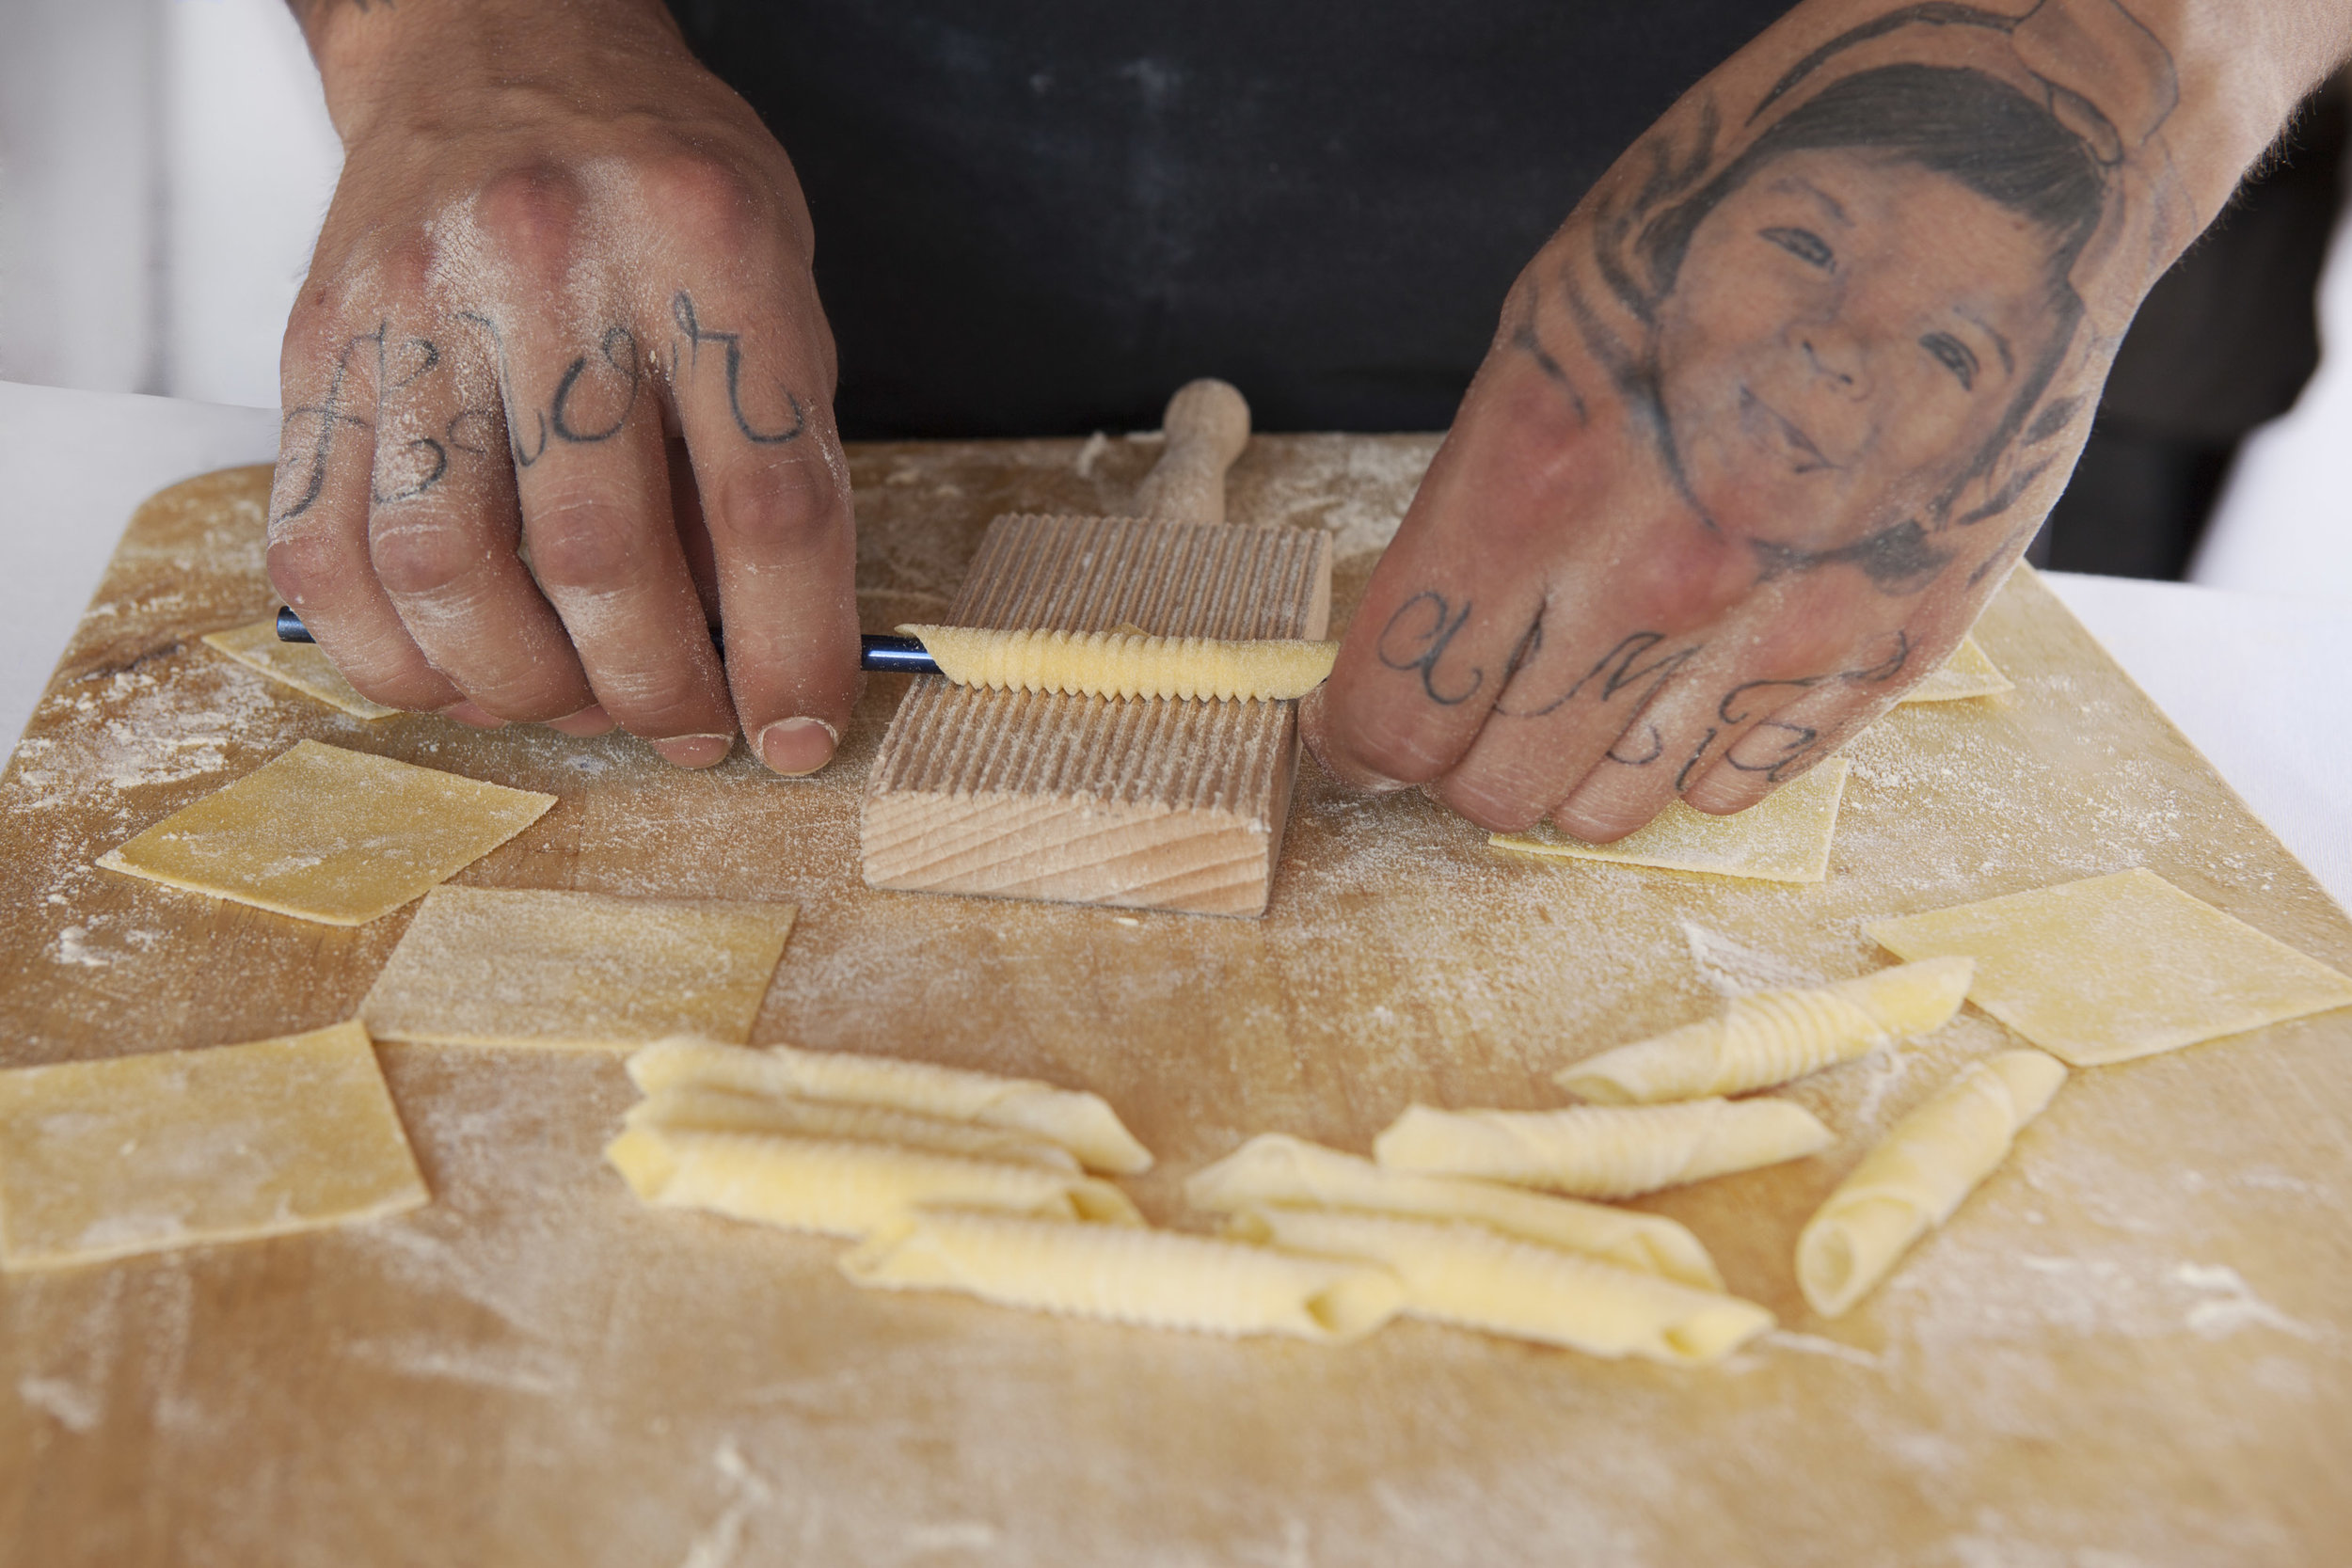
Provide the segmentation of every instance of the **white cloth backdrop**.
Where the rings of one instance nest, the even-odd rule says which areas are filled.
[[[103,391],[146,392],[225,404],[275,406],[279,337],[342,161],[306,47],[282,0],[7,0],[0,4],[0,379]]]

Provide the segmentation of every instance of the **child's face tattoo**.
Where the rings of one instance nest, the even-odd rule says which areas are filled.
[[[1904,159],[1858,150],[1797,150],[1774,158],[1724,198],[1694,229],[1674,286],[1657,308],[1657,390],[1684,486],[1700,510],[1729,535],[1816,552],[1850,544],[1907,517],[1927,517],[1999,424],[2026,376],[2065,324],[2054,307],[2050,238],[2029,220],[1953,179]]]

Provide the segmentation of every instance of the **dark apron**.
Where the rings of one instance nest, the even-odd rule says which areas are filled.
[[[1152,426],[1170,389],[1200,373],[1231,378],[1249,397],[1260,429],[1431,430],[1446,426],[1491,336],[1507,285],[1600,172],[1683,91],[1786,9],[1785,0],[1519,0],[1446,5],[1269,0],[1027,0],[954,5],[932,0],[849,0],[819,6],[756,0],[671,0],[693,48],[762,115],[794,160],[815,216],[818,280],[841,356],[838,416],[849,438],[1035,435]]]

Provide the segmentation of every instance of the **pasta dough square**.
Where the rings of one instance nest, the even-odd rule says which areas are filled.
[[[1828,855],[1849,768],[1844,758],[1834,757],[1780,788],[1757,805],[1729,816],[1708,816],[1675,800],[1649,824],[1615,843],[1597,845],[1578,839],[1545,821],[1522,835],[1493,834],[1488,842],[1498,847],[1531,854],[1582,859],[1784,882],[1821,882],[1826,877]]]
[[[516,834],[554,805],[557,797],[493,784],[306,739],[249,775],[174,814],[98,860],[102,867],[330,926],[358,926],[401,907]]]
[[[1946,661],[1899,698],[1898,705],[1940,702],[1998,694],[2013,690],[2015,687],[1971,635],[1964,638]]]
[[[290,643],[278,639],[274,619],[203,635],[203,641],[227,657],[274,681],[283,684],[355,717],[372,721],[393,716],[405,711],[373,702],[350,686],[322,649],[309,643]]]
[[[1963,954],[1978,960],[1968,999],[2033,1042],[2074,1066],[2096,1066],[2129,1060],[2352,1004],[2352,980],[2173,886],[2144,867],[2123,872],[1879,923],[1867,927],[1871,938],[1907,960]]]
[[[681,1033],[738,1044],[745,1041],[793,925],[795,905],[746,902],[635,899],[576,892],[495,890],[447,886],[433,889],[362,1005],[361,1019],[377,1037],[430,1044],[569,1048],[632,1047]]]
[[[404,1212],[430,1201],[365,1031],[355,1022],[306,1033],[240,1044],[0,1071],[0,1267],[20,1270],[63,1266],[193,1244],[279,1235]]]

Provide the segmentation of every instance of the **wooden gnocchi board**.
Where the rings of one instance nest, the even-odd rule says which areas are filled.
[[[945,1297],[863,1294],[834,1274],[837,1244],[638,1206],[597,1155],[631,1092],[607,1057],[386,1046],[380,1054],[435,1201],[368,1227],[0,1280],[0,1563],[155,1564],[1348,1563],[2301,1564],[2352,1558],[2352,1493],[2342,1484],[2352,1378],[2352,1014],[2327,1016],[2074,1079],[1985,1188],[1878,1295],[1835,1324],[1806,1315],[1788,1266],[1802,1220],[1883,1127],[2005,1034],[1975,1011],[1919,1047],[1823,1074],[1794,1091],[1841,1135],[1822,1156],[1647,1200],[1688,1223],[1785,1329],[1709,1371],[1613,1363],[1406,1323],[1343,1351],[1063,1323]],[[2352,969],[2352,925],[2041,585],[2021,575],[1979,628],[2015,695],[1899,712],[1858,742],[1829,881],[1801,888],[1507,856],[1421,797],[1348,798],[1305,765],[1269,914],[1259,922],[870,891],[857,875],[858,794],[902,679],[875,678],[839,767],[809,783],[773,779],[741,756],[699,776],[671,771],[629,740],[474,733],[422,716],[363,723],[263,682],[196,640],[265,611],[261,468],[190,480],[140,510],[0,786],[0,1060],[11,1065],[252,1038],[348,1017],[409,916],[334,930],[96,871],[99,852],[308,736],[561,796],[554,811],[458,879],[469,884],[797,901],[803,911],[754,1037],[1047,1077],[1105,1094],[1162,1160],[1132,1191],[1155,1219],[1186,1225],[1180,1179],[1254,1132],[1278,1128],[1359,1150],[1406,1103],[1554,1105],[1549,1073],[1575,1055],[1705,1014],[1727,986],[1848,975],[1879,962],[1860,922],[2141,863],[2338,968]],[[1100,439],[853,449],[867,629],[937,615],[991,515],[1120,512],[1153,447]],[[1428,438],[1259,437],[1232,474],[1235,519],[1323,528],[1334,537],[1342,623],[1435,445]]]

